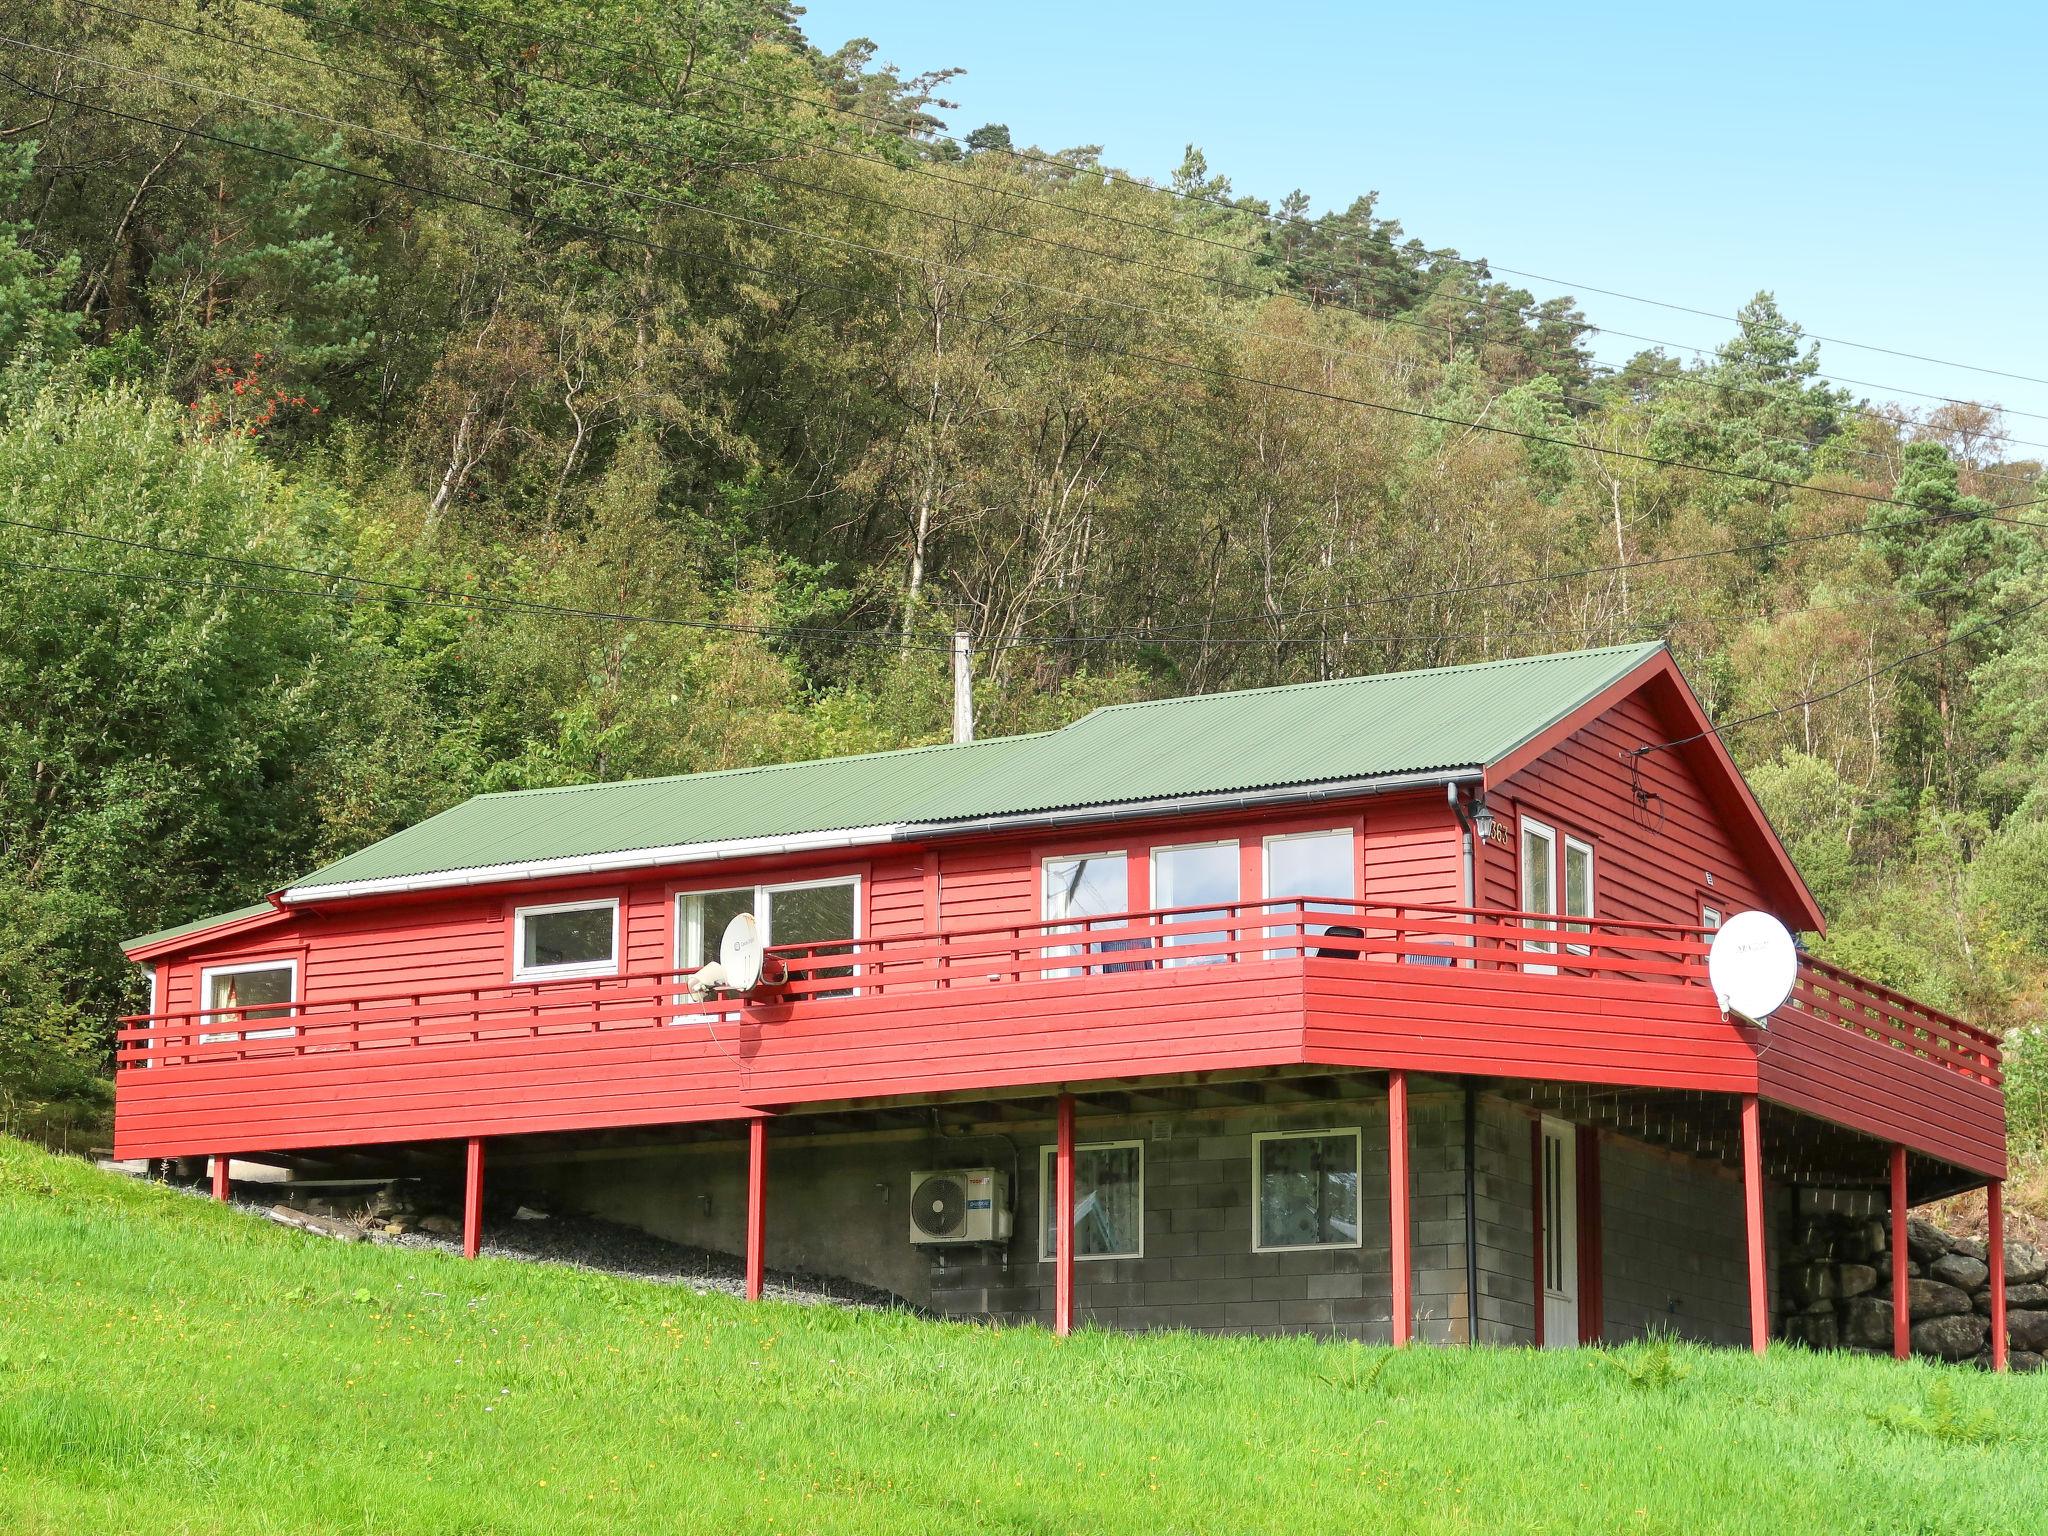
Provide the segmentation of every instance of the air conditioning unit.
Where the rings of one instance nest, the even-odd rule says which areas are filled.
[[[989,1168],[919,1171],[911,1176],[910,1233],[912,1245],[994,1243],[1007,1242],[1012,1228],[1008,1174]]]

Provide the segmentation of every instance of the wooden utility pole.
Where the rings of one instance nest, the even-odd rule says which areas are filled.
[[[955,743],[971,742],[974,738],[974,719],[972,689],[972,659],[970,634],[966,629],[954,631],[952,647],[953,687],[953,727],[952,738]]]

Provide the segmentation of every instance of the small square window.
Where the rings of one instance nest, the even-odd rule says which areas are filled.
[[[605,900],[516,909],[514,980],[536,980],[612,974],[616,972],[618,900]]]
[[[1254,1137],[1253,1167],[1256,1251],[1356,1247],[1360,1244],[1359,1193],[1361,1132],[1354,1129],[1274,1133]]]
[[[1077,1260],[1143,1256],[1143,1144],[1137,1140],[1076,1146],[1074,1176],[1074,1220]],[[1040,1259],[1051,1261],[1057,1254],[1057,1218],[1055,1186],[1055,1145],[1041,1148],[1040,1175]]]

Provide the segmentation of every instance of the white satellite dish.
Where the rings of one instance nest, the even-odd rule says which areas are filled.
[[[1708,957],[1709,979],[1723,1013],[1737,1015],[1760,1027],[1766,1027],[1768,1018],[1789,999],[1797,978],[1798,952],[1791,934],[1779,920],[1767,913],[1751,910],[1732,915],[1713,936]]]
[[[758,985],[762,976],[764,957],[758,921],[752,912],[740,912],[729,921],[721,938],[719,963],[724,973],[723,986],[735,991],[748,992]]]

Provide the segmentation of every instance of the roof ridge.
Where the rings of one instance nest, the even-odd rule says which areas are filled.
[[[667,784],[690,780],[722,779],[826,764],[842,764],[995,746],[1055,735],[1058,731],[1041,731],[962,742],[935,742],[872,752],[845,754],[639,778],[605,780],[586,783],[483,792],[457,804],[476,801],[551,795]]]
[[[1090,715],[1168,705],[1267,695],[1372,682],[1383,682],[1451,673],[1464,673],[1599,656],[1637,653],[1645,656],[1669,648],[1663,639],[1649,641],[1439,666],[1305,681],[1207,693],[1184,694],[1101,706]]]

